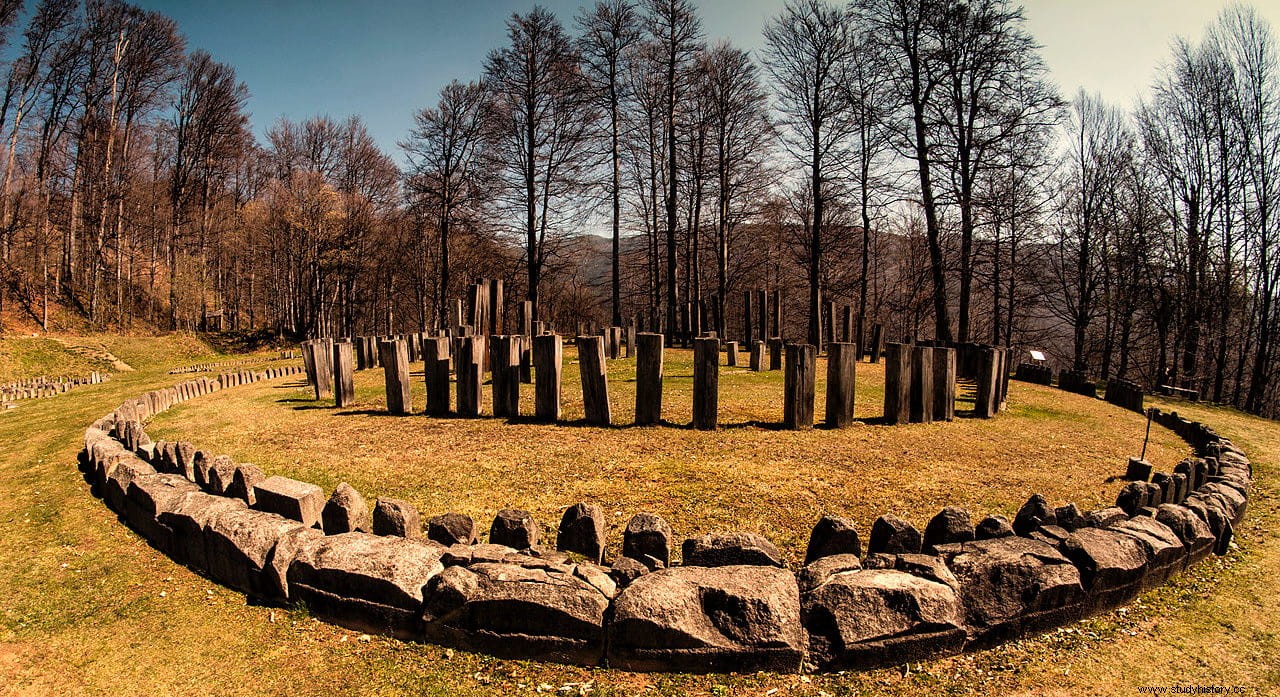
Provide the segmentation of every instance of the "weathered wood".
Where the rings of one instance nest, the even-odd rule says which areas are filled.
[[[744,291],[743,312],[744,334],[743,332],[744,341],[749,347],[757,339],[753,309],[753,291]],[[763,338],[763,331],[760,336]]]
[[[769,362],[769,371],[781,370],[783,366],[784,340],[776,337],[768,340]]]
[[[697,338],[694,342],[693,422],[694,428],[700,430],[714,430],[718,424],[718,385],[720,341],[716,338]]]
[[[480,415],[481,389],[483,375],[483,366],[482,357],[485,346],[481,336],[464,336],[456,339],[454,350],[457,398],[457,413],[462,416],[474,417]]]
[[[820,319],[822,326],[822,334],[824,345],[836,342],[836,302],[828,300],[824,305],[824,311]]]
[[[637,330],[636,323],[634,321],[626,327],[625,333],[626,337],[625,349],[625,358],[633,358],[635,355],[635,346]]]
[[[397,415],[409,414],[411,407],[411,396],[408,355],[406,342],[402,340],[392,340],[379,342],[380,361],[383,367],[387,409],[390,414]]]
[[[493,416],[500,418],[511,418],[519,415],[519,338],[511,335],[493,335],[490,340],[491,385],[493,408]]]
[[[312,357],[313,369],[315,374],[314,383],[316,400],[333,398],[333,382],[332,339],[317,339],[312,345]]]
[[[534,318],[533,305],[532,301],[526,300],[521,302],[520,307],[520,314],[519,333],[523,335],[530,336],[534,335]]]
[[[934,407],[935,397],[933,383],[933,347],[917,346],[912,347],[911,392],[910,421],[914,423],[931,423],[934,419]]]
[[[843,324],[842,341],[845,343],[856,343],[854,335],[856,327],[854,319],[853,307],[847,305],[843,307]]]
[[[975,415],[981,418],[990,418],[994,416],[998,408],[998,397],[999,385],[998,381],[999,359],[998,352],[995,348],[985,347],[978,351],[977,372],[976,376],[977,386],[975,402]]]
[[[464,321],[462,299],[458,298],[449,299],[449,326],[454,327],[461,326],[467,322]]]
[[[423,344],[424,378],[426,389],[426,413],[435,416],[447,415],[450,410],[450,343],[447,337],[427,337]]]
[[[765,370],[765,342],[761,340],[755,340],[750,346],[749,364],[750,370],[758,372]]]
[[[911,355],[911,348],[903,344],[890,342],[884,345],[885,378],[884,417],[887,423],[894,425],[908,423],[910,419]]]
[[[943,347],[932,348],[934,405],[933,410],[934,419],[941,421],[953,421],[955,414],[956,364],[956,353],[954,349]]]
[[[787,344],[786,349],[786,366],[784,378],[784,427],[793,430],[813,428],[817,348],[809,344]]]
[[[621,347],[622,333],[620,327],[612,326],[607,328],[606,338],[607,342],[607,355],[609,360],[618,360],[621,356]]]
[[[519,378],[521,383],[528,384],[532,383],[532,362],[533,340],[532,335],[525,334],[518,337],[520,361],[519,362]]]
[[[738,366],[738,342],[734,341],[725,342],[726,366]]]
[[[662,406],[663,360],[664,335],[657,333],[638,333],[636,336],[637,346],[636,379],[636,399],[635,424],[655,424],[660,422]]]
[[[354,345],[348,341],[334,343],[332,359],[334,378],[334,384],[335,406],[340,408],[349,406],[355,402],[355,394],[353,378],[354,364]]]
[[[851,425],[854,421],[856,370],[859,355],[856,345],[848,342],[836,342],[828,346],[827,380],[826,387],[826,425],[833,428],[843,428]]]
[[[611,425],[611,410],[607,389],[607,373],[604,340],[602,336],[585,336],[577,338],[577,342],[585,418],[588,423],[603,425]]]
[[[533,338],[533,360],[535,372],[535,417],[542,421],[558,421],[561,413],[561,387],[563,352],[561,336],[554,334],[544,334]]]
[[[501,335],[506,333],[504,313],[504,281],[500,279],[494,279],[489,282],[489,294],[488,311],[490,320],[488,333],[492,335]]]
[[[756,328],[759,338],[764,339],[775,337],[781,338],[781,333],[776,331],[772,333],[769,332],[769,296],[766,290],[761,289],[756,291],[756,311],[757,315]],[[774,291],[774,300],[777,301],[777,291]]]

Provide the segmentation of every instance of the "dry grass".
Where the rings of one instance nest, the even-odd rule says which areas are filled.
[[[844,695],[1133,693],[1138,685],[1240,685],[1259,695],[1280,690],[1280,545],[1276,537],[1280,425],[1225,410],[1180,407],[1237,440],[1254,458],[1257,485],[1236,551],[1179,577],[1119,612],[995,650],[892,670],[820,676],[711,676],[645,675],[500,660],[374,637],[369,640],[294,612],[257,607],[170,561],[141,542],[89,493],[73,464],[83,426],[128,395],[176,381],[161,371],[190,361],[198,349],[168,350],[163,339],[112,342],[112,351],[143,369],[0,418],[0,521],[0,586],[0,694],[429,695],[535,694],[539,687],[591,682],[594,695]],[[760,427],[733,427],[709,434],[673,429],[601,429],[334,413],[333,408],[311,409],[302,390],[277,381],[199,399],[167,414],[154,431],[191,428],[192,439],[279,472],[305,474],[328,487],[345,478],[370,495],[408,494],[428,511],[455,508],[490,516],[499,496],[527,502],[550,526],[559,508],[593,491],[613,511],[666,510],[682,535],[720,526],[763,530],[794,551],[819,510],[850,512],[864,525],[878,512],[919,504],[931,510],[943,500],[967,503],[976,511],[1010,510],[1035,489],[1060,502],[1072,490],[1109,499],[1119,484],[1102,484],[1140,444],[1140,417],[1052,390],[1013,382],[1010,412],[993,421],[791,434]],[[763,380],[724,403],[727,421],[773,420],[778,378],[724,373],[725,392],[737,381]],[[861,415],[877,412],[877,368],[859,366]],[[1156,463],[1169,466],[1183,449],[1164,429],[1154,428]],[[380,403],[376,372],[360,377],[362,409]],[[670,400],[669,419],[688,420],[688,397]],[[530,471],[553,467],[582,477],[541,479]],[[380,458],[357,446],[363,438],[383,443]],[[662,492],[670,483],[680,499],[664,504]],[[1103,447],[1091,442],[1102,433],[1118,442]],[[682,372],[676,354],[668,374]],[[448,498],[430,493],[453,487]]]
[[[824,513],[851,516],[865,533],[877,516],[889,511],[923,526],[944,504],[963,505],[979,516],[995,512],[1011,516],[1032,492],[1041,492],[1054,502],[1077,501],[1082,509],[1110,504],[1120,485],[1107,480],[1123,471],[1126,456],[1140,452],[1145,419],[1102,403],[1038,386],[1016,385],[1008,412],[991,421],[963,418],[951,423],[889,427],[873,422],[882,413],[883,371],[879,365],[860,364],[856,415],[872,422],[841,430],[781,431],[782,371],[758,373],[722,367],[720,408],[724,427],[714,432],[689,430],[691,372],[689,351],[668,350],[665,416],[680,426],[602,428],[455,418],[385,416],[381,370],[357,373],[358,404],[342,411],[312,400],[301,382],[256,386],[179,408],[157,419],[150,431],[157,439],[192,439],[197,446],[318,484],[328,490],[345,480],[367,495],[408,499],[427,514],[457,510],[486,525],[499,507],[531,510],[551,536],[563,510],[579,500],[600,503],[612,517],[610,541],[617,549],[626,520],[639,511],[658,512],[685,536],[723,529],[764,533],[795,559],[802,556],[811,525]],[[632,420],[634,361],[610,362],[610,385],[615,423]],[[1154,429],[1148,458],[1167,469],[1187,454],[1185,445],[1167,430]],[[576,363],[570,354],[565,371],[566,419],[582,418]],[[532,411],[532,386],[524,386],[522,412]],[[421,407],[423,387],[415,374],[417,407]],[[818,384],[819,415],[825,386]]]

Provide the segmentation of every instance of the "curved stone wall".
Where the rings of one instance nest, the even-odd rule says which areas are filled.
[[[599,506],[581,503],[566,510],[553,545],[544,544],[541,526],[527,511],[503,510],[493,519],[488,542],[480,545],[474,521],[449,513],[424,521],[406,501],[378,499],[371,505],[344,483],[327,498],[318,486],[277,476],[182,442],[153,442],[142,428],[147,419],[182,401],[240,384],[300,373],[298,366],[185,381],[127,402],[86,429],[81,464],[96,494],[152,545],[182,564],[266,603],[303,603],[316,615],[352,628],[498,655],[645,671],[804,671],[884,666],[982,648],[1120,605],[1212,553],[1224,554],[1247,506],[1252,467],[1243,453],[1209,426],[1159,411],[1154,418],[1189,442],[1195,453],[1170,474],[1142,472],[1121,490],[1114,507],[1082,512],[1072,504],[1056,507],[1034,494],[1011,521],[991,515],[974,524],[967,510],[946,507],[921,531],[890,515],[876,520],[864,545],[850,520],[826,516],[814,527],[803,568],[787,570],[775,545],[752,533],[712,533],[683,541],[681,565],[671,564],[672,530],[659,516],[634,515],[624,533],[623,556],[604,566],[605,515]]]

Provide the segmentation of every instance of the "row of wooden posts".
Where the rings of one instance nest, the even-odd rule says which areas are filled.
[[[423,363],[427,414],[439,416],[451,413],[450,374],[455,374],[457,415],[479,417],[485,372],[491,375],[493,417],[505,418],[519,416],[520,383],[534,383],[534,417],[541,421],[560,421],[564,340],[558,335],[430,336],[421,333],[386,337],[357,337],[352,341],[315,340],[303,344],[304,362],[317,399],[333,398],[339,408],[354,404],[353,370],[383,366],[388,413],[411,413],[410,363]],[[581,336],[576,339],[585,421],[597,425],[613,424],[606,377],[606,360],[634,354],[636,358],[635,424],[644,425],[661,422],[664,337],[660,334],[628,331],[624,342],[621,328],[614,327],[603,336]],[[886,362],[885,420],[892,424],[954,419],[958,352],[950,347],[887,343],[884,354]],[[807,344],[786,344],[777,339],[767,343],[754,340],[747,360],[752,371],[783,369],[785,360],[783,424],[788,429],[807,429],[814,425],[817,348]],[[722,342],[713,336],[694,339],[693,427],[714,430],[718,425],[718,378],[721,352],[728,366],[738,365],[738,342]],[[825,425],[839,429],[853,423],[856,365],[863,355],[854,343],[832,342],[828,347]],[[975,365],[977,416],[992,417],[1003,403],[1005,350],[987,347]]]

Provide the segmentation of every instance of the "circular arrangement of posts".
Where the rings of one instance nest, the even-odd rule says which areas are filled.
[[[304,603],[315,615],[352,628],[497,655],[646,671],[724,672],[829,670],[899,664],[988,646],[1117,606],[1213,553],[1223,554],[1246,510],[1252,471],[1245,454],[1209,426],[1153,409],[1153,420],[1173,430],[1195,450],[1170,473],[1154,472],[1144,460],[1132,459],[1114,506],[1086,512],[1032,495],[1013,520],[990,515],[975,523],[967,510],[948,506],[932,518],[923,532],[889,514],[876,520],[865,543],[849,519],[824,516],[812,530],[803,568],[787,569],[772,542],[754,533],[716,532],[682,540],[680,565],[671,563],[675,533],[661,517],[637,512],[625,527],[621,558],[605,561],[605,513],[598,504],[580,503],[567,508],[553,536],[525,510],[499,510],[482,545],[473,519],[453,512],[426,519],[405,501],[380,497],[371,504],[344,482],[327,497],[319,486],[269,474],[185,442],[153,442],[143,429],[147,419],[178,403],[237,385],[301,373],[303,368],[290,366],[192,379],[127,401],[86,429],[80,463],[94,490],[131,528],[172,559],[265,603]],[[398,342],[381,342],[377,348],[388,377],[407,375],[408,349]],[[459,382],[474,390],[477,336],[461,342]],[[907,417],[937,405],[913,396],[914,376],[895,398]],[[504,379],[519,382],[522,343],[495,350],[509,374]],[[446,340],[426,339],[421,346],[429,380]],[[559,366],[559,344],[542,335],[530,347]],[[920,380],[937,374],[937,364],[905,361],[905,348],[896,355]],[[366,351],[339,346],[333,366],[369,359]],[[342,369],[326,383],[339,401],[351,391]],[[559,401],[539,392],[538,413],[553,418]],[[318,376],[328,372],[313,350],[306,369]],[[843,404],[828,404],[828,419],[845,414]],[[814,359],[800,350],[794,360],[811,367]],[[789,412],[798,423],[805,419],[802,403]],[[604,352],[599,337],[580,346]],[[983,362],[1003,362],[994,352],[983,352]],[[993,377],[988,392],[1004,392]]]

